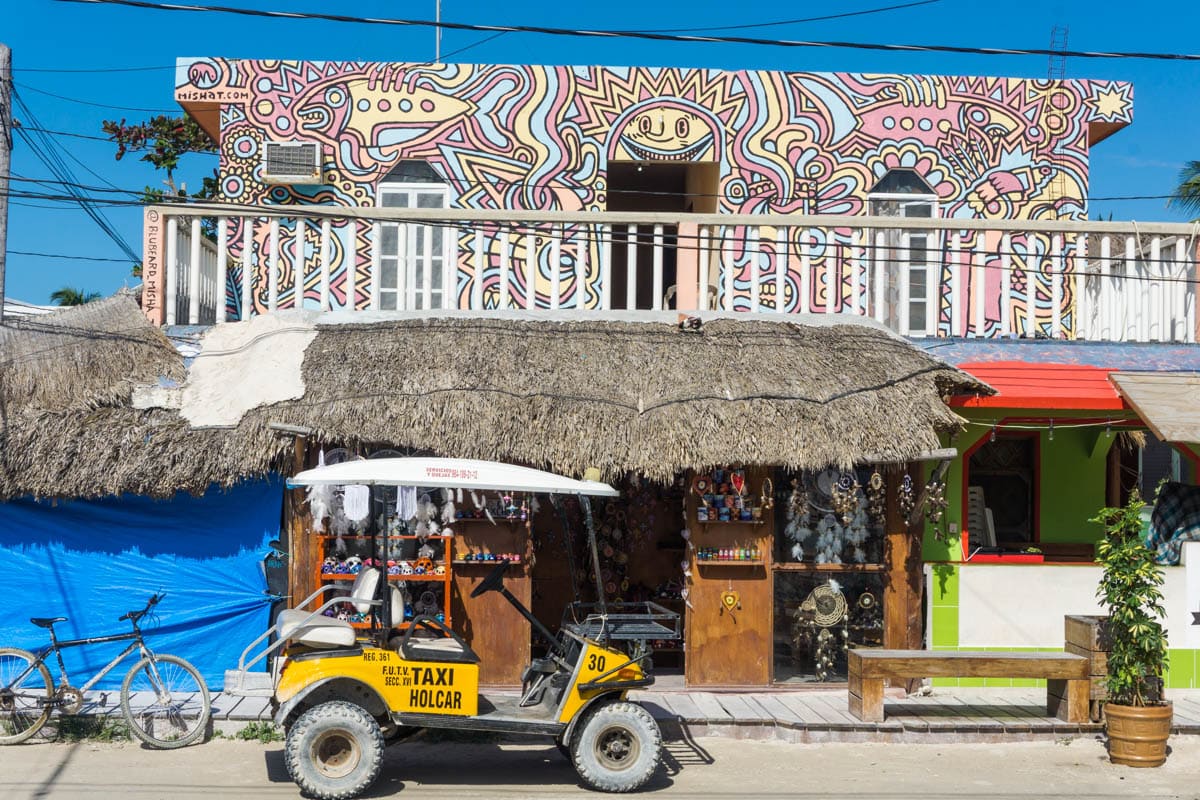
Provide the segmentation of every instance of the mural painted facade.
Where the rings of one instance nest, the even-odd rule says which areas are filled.
[[[186,108],[197,102],[220,103],[221,188],[227,200],[238,203],[376,205],[379,183],[402,161],[425,161],[445,184],[449,208],[596,211],[609,208],[609,165],[618,161],[716,164],[715,207],[724,214],[869,214],[868,196],[890,169],[914,170],[936,195],[937,215],[944,218],[1081,219],[1087,214],[1089,144],[1132,120],[1132,86],[1123,82],[646,68],[453,65],[182,59],[177,70],[176,97]],[[982,283],[962,290],[982,293],[989,327],[998,321],[1001,301],[1019,319],[1031,301],[1045,313],[1053,294],[1043,269],[1051,244],[1037,235],[1015,238],[1011,297],[1001,298],[999,270],[987,269]],[[563,245],[558,264],[551,265],[549,246],[536,246],[536,286],[510,285],[510,294],[544,306],[553,269],[559,270],[561,306],[594,307],[598,277],[594,236]],[[269,186],[260,180],[263,141],[316,141],[324,148],[325,184],[317,186]],[[347,306],[344,252],[358,252],[355,307],[367,305],[369,226],[344,222],[335,226],[334,304]],[[749,307],[751,260],[774,264],[776,236],[764,229],[755,237],[735,239],[735,307]],[[813,269],[827,273],[851,246],[850,229],[814,229]],[[851,278],[838,266],[831,298],[824,279],[808,281],[811,308],[850,303]],[[463,303],[473,290],[472,232],[459,233],[457,289]],[[306,303],[316,302],[319,227],[305,223]],[[784,308],[799,309],[798,263],[786,277]],[[500,270],[488,267],[482,276],[487,302],[495,303]],[[997,261],[998,237],[962,242]],[[1059,303],[1068,329],[1073,301],[1067,285]],[[498,264],[501,237],[488,236],[489,264]],[[947,333],[949,297],[943,297],[938,318]],[[278,285],[291,287],[290,265]],[[522,245],[511,252],[517,262],[526,256]],[[776,301],[764,281],[763,302]],[[293,248],[294,232],[281,237]]]

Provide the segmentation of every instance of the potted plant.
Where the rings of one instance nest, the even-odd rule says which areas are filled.
[[[1104,571],[1096,595],[1108,611],[1107,632],[1112,644],[1107,661],[1108,700],[1105,711],[1110,761],[1139,768],[1158,766],[1165,762],[1167,741],[1172,722],[1172,705],[1162,697],[1162,677],[1167,658],[1167,637],[1162,625],[1162,571],[1141,538],[1143,501],[1135,495],[1124,507],[1102,509],[1094,520],[1105,526],[1105,538],[1097,545],[1097,559]]]

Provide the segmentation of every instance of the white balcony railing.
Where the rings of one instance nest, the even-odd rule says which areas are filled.
[[[902,219],[864,217],[758,216],[302,207],[273,209],[214,206],[160,207],[147,208],[144,306],[162,324],[220,322],[299,306],[321,310],[666,309],[870,316],[905,336],[1030,336],[1128,341],[1196,342],[1196,243],[1192,226],[1173,224]],[[215,243],[200,233],[204,214],[215,231]]]
[[[167,224],[166,257],[168,266],[167,273],[173,276],[173,300],[165,311],[165,324],[212,324],[225,319],[225,290],[226,276],[218,275],[220,258],[217,244],[205,235],[202,228],[203,222],[200,216],[182,217],[169,216]]]

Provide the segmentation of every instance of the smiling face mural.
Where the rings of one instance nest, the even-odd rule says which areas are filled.
[[[1098,130],[1106,134],[1132,121],[1132,86],[1108,81],[706,70],[702,69],[281,61],[207,58],[180,60],[175,97],[182,103],[221,102],[221,186],[226,200],[238,203],[375,205],[379,184],[401,160],[422,161],[442,179],[449,207],[582,212],[607,209],[608,161],[718,163],[717,206],[722,214],[864,214],[872,187],[891,169],[914,170],[936,194],[938,216],[949,218],[1078,219],[1087,214],[1088,152]],[[565,244],[556,257],[547,237],[537,235],[529,253],[517,234],[505,247],[489,232],[484,274],[475,274],[473,236],[459,234],[457,292],[464,304],[479,281],[485,298],[499,297],[500,260],[511,258],[509,295],[528,297],[545,306],[556,273],[561,307],[593,307],[599,302],[599,245],[593,236]],[[989,310],[983,336],[995,327],[1003,303],[1013,319],[1048,318],[1055,303],[1071,329],[1071,283],[1056,297],[1043,269],[1051,243],[1031,234],[1012,241],[1022,263],[1005,298],[995,274],[962,289]],[[780,298],[760,290],[787,310],[801,309],[800,287],[809,286],[809,307],[845,307],[853,291],[846,254],[854,247],[850,229],[828,229],[811,257],[812,280],[800,281],[795,239],[785,243],[789,268]],[[333,225],[331,290],[337,305],[368,306],[370,228],[341,220]],[[319,186],[271,186],[261,181],[262,141],[318,141],[324,153],[326,184]],[[748,308],[753,266],[777,258],[775,232],[763,228],[755,250],[739,239],[728,248],[735,267],[733,307]],[[302,253],[284,253],[281,305],[289,305],[294,260],[306,261],[305,301],[318,300],[320,230],[312,225],[300,236],[285,230],[282,241],[301,243]],[[938,329],[948,333],[950,297],[939,299]],[[253,247],[267,252],[265,225],[254,231]],[[240,257],[241,232],[229,231],[232,259]],[[962,247],[994,250],[991,243],[967,238]],[[522,278],[515,266],[524,258],[534,266]],[[239,297],[230,291],[229,307],[236,316]],[[252,303],[265,310],[265,292]]]
[[[719,161],[721,125],[710,113],[699,107],[676,98],[657,98],[637,105],[616,121],[612,128],[608,153],[609,160],[650,161]]]

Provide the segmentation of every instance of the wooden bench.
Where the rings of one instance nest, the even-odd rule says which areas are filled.
[[[881,723],[884,719],[884,680],[891,679],[950,677],[1047,678],[1047,713],[1069,723],[1083,723],[1088,721],[1089,691],[1089,659],[1076,655],[1063,653],[852,649],[848,653],[849,693],[849,711],[860,720]]]

